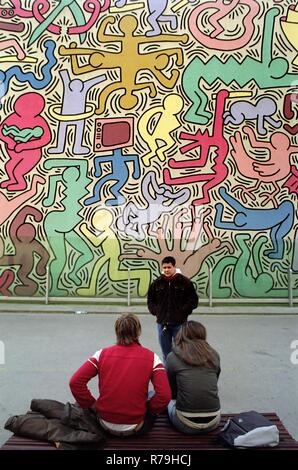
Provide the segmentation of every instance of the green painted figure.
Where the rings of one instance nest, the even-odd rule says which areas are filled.
[[[93,259],[93,254],[88,244],[84,239],[75,229],[82,219],[80,212],[82,208],[81,199],[85,197],[88,193],[86,188],[90,182],[90,178],[87,177],[88,165],[87,160],[73,159],[48,159],[44,164],[45,169],[49,170],[53,168],[65,168],[61,174],[54,174],[49,177],[48,190],[48,195],[43,201],[44,207],[50,207],[56,202],[57,196],[60,192],[58,189],[58,184],[62,184],[62,193],[63,197],[60,202],[64,210],[54,209],[46,215],[44,225],[49,244],[53,252],[54,258],[50,263],[51,295],[67,295],[69,291],[67,288],[63,289],[59,287],[59,280],[63,281],[62,274],[67,262],[67,244],[80,255],[76,257],[70,257],[72,261],[72,265],[68,267],[68,272],[66,276],[69,282],[79,286],[82,282],[78,274],[79,270]]]
[[[205,63],[199,56],[195,57],[186,68],[183,74],[182,81],[184,91],[193,104],[184,116],[185,121],[201,124],[207,124],[213,115],[207,109],[208,97],[201,85],[201,79],[211,87],[218,79],[227,86],[234,81],[242,88],[247,85],[250,81],[254,80],[260,89],[287,87],[291,86],[298,77],[297,73],[288,73],[289,65],[287,59],[279,57],[273,57],[272,52],[274,25],[275,18],[280,12],[279,8],[275,7],[268,10],[265,16],[261,54],[260,61],[250,56],[246,56],[242,62],[239,62],[233,57],[228,58],[224,63],[215,55]]]

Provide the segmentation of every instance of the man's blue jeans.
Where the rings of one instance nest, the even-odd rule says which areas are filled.
[[[176,326],[167,325],[166,329],[165,330],[162,324],[157,324],[158,334],[159,343],[161,347],[163,355],[163,360],[165,361],[168,354],[171,352],[172,348],[172,342],[175,337],[181,326],[182,325],[174,325]]]

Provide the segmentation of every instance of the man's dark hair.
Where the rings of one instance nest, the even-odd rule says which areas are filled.
[[[137,316],[133,314],[123,314],[115,321],[115,329],[117,340],[117,345],[128,345],[134,343],[138,343],[139,337],[141,334],[141,325],[139,320]]]
[[[167,256],[162,259],[162,264],[169,264],[169,263],[173,265],[174,266],[176,265],[176,261],[174,257],[170,256]]]

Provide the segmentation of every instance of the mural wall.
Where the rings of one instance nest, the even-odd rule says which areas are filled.
[[[150,282],[159,274],[159,262],[167,253],[175,256],[181,272],[192,279],[202,297],[208,297],[210,290],[209,270],[212,269],[212,293],[214,298],[286,298],[288,294],[288,268],[293,270],[294,296],[298,290],[297,194],[298,190],[298,2],[293,0],[77,0],[0,0],[0,221],[0,292],[2,296],[45,296],[47,271],[51,296],[124,297],[130,277],[132,296],[145,296]]]

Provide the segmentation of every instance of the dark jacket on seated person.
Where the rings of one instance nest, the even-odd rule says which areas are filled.
[[[220,373],[220,360],[217,352],[213,350],[216,363],[215,368],[189,365],[180,358],[175,352],[175,346],[172,351],[167,357],[166,366],[172,391],[172,398],[176,400],[176,406],[177,410],[196,413],[205,412],[217,412],[220,408],[220,403],[218,393],[217,381]]]

